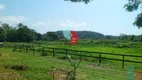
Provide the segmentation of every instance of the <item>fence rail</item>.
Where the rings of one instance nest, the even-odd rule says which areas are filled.
[[[35,49],[35,46],[25,45],[5,45],[1,44],[0,46],[3,47],[15,48],[13,50],[14,52],[17,48],[18,49],[21,51],[23,47],[24,48],[26,53],[28,53],[29,50],[32,50],[34,55],[35,51],[36,50],[37,51],[41,51],[43,53],[40,55],[44,56],[45,52],[49,52],[52,53],[53,57],[57,56],[56,55],[56,53],[66,55],[64,56],[70,55],[79,56],[91,58],[98,58],[99,60],[99,66],[102,62],[102,59],[111,60],[117,61],[121,61],[122,63],[122,68],[124,68],[125,62],[127,62],[140,63],[141,65],[142,62],[140,61],[128,60],[127,61],[125,57],[140,58],[142,59],[142,56],[134,55],[122,54],[118,54],[114,53],[116,54],[111,53],[101,52],[85,51],[79,50],[74,50],[70,49],[60,48],[46,47],[42,47],[42,49],[40,50],[39,49]],[[116,59],[117,58],[112,58],[102,57],[103,54],[110,56],[118,56],[116,57],[120,56],[122,58]],[[75,54],[69,53],[69,51],[77,52]],[[81,53],[92,54],[90,55],[88,55],[78,54]],[[96,56],[92,55],[93,54],[99,54]],[[58,51],[61,50],[63,51]]]
[[[65,56],[69,55],[67,54],[77,56],[81,56],[91,58],[99,58],[99,66],[102,62],[102,59],[111,60],[118,61],[122,61],[122,68],[124,68],[125,62],[141,63],[142,63],[141,61],[126,60],[125,61],[125,57],[134,57],[132,58],[136,57],[134,58],[138,57],[136,58],[142,58],[142,56],[134,55],[120,54],[107,53],[103,52],[99,52],[87,51],[76,50],[61,48],[57,48],[47,47],[43,47],[42,50],[43,53],[41,54],[44,54],[44,52],[52,52],[53,56],[53,58],[56,54],[57,53],[61,54],[65,54]],[[108,55],[112,56],[110,55],[121,56],[122,58],[121,59],[117,59],[111,58],[102,57],[102,54]],[[88,54],[89,53],[94,54],[98,54],[98,56],[92,56],[94,55],[88,56],[90,55],[84,55],[78,54],[79,51],[81,53],[87,53]],[[77,52],[76,54],[70,54],[68,52],[69,51],[73,51]],[[63,52],[57,52],[57,50],[63,50]],[[47,49],[51,49],[52,50],[47,50]]]

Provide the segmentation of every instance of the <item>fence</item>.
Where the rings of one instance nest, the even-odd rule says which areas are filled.
[[[42,49],[42,54],[44,54],[46,52],[52,52],[53,58],[56,54],[57,53],[66,55],[64,56],[71,55],[86,57],[91,58],[99,58],[99,66],[102,62],[102,59],[110,60],[121,61],[122,61],[122,68],[124,68],[125,62],[141,63],[142,63],[141,61],[126,60],[125,61],[125,57],[141,58],[142,58],[142,56],[132,55],[120,54],[116,54],[101,52],[94,52],[88,51],[74,50],[70,49],[58,48],[44,47]],[[103,54],[111,56],[112,55],[117,56],[121,56],[121,59],[117,59],[111,58],[102,57],[102,53]],[[91,55],[91,56],[81,54],[82,53],[90,54],[88,53],[98,54],[98,56],[95,56]],[[72,54],[70,53],[69,55],[68,51],[75,51],[76,53],[77,54]],[[62,52],[60,51],[54,51],[57,50],[64,50]],[[49,49],[51,50],[46,50]],[[79,55],[78,52],[80,53]]]
[[[8,47],[14,47],[13,51],[16,51],[14,50],[19,49],[21,51],[23,49],[25,49],[26,55],[30,49],[31,51],[32,49],[33,55],[35,53],[35,49],[37,51],[42,51],[42,56],[46,55],[45,54],[45,52],[51,52],[54,58],[57,52],[59,54],[64,54],[66,58],[67,55],[82,56],[83,57],[94,58],[98,58],[99,60],[99,66],[102,62],[102,59],[111,60],[117,61],[121,61],[122,63],[122,68],[124,68],[125,62],[127,62],[140,63],[141,65],[142,62],[141,61],[127,60],[124,58],[127,57],[138,58],[142,58],[142,56],[134,55],[119,54],[114,54],[110,53],[100,52],[87,51],[75,50],[62,48],[58,48],[46,47],[42,47],[42,50],[39,50],[34,48],[34,46],[26,45],[14,45],[16,46],[12,45],[10,45],[6,46],[6,47],[10,46]],[[121,56],[121,59],[117,59],[113,58],[102,57],[103,54],[110,56],[112,56],[112,55],[117,57],[120,56]],[[89,53],[93,54],[97,54],[99,56],[89,55],[85,55],[80,53],[91,54]],[[75,54],[69,53],[69,51],[72,51],[77,52]],[[4,46],[3,44],[2,46]],[[50,50],[47,50],[48,49]],[[63,51],[60,51],[61,50]]]
[[[16,51],[18,48],[21,53],[22,49],[25,50],[26,54],[27,54],[29,50],[32,50],[33,52],[33,54],[35,54],[35,50],[34,46],[28,45],[15,45],[13,51]]]

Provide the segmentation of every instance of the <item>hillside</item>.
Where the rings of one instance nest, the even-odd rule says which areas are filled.
[[[81,38],[85,38],[94,39],[99,39],[97,38],[101,39],[105,37],[102,33],[95,32],[91,31],[76,31],[80,39]],[[57,36],[61,38],[63,38],[63,31],[56,31]]]

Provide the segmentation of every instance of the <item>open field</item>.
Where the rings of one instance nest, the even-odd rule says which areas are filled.
[[[72,69],[67,59],[63,59],[64,56],[59,54],[54,57],[53,58],[51,53],[46,53],[49,55],[45,56],[41,56],[41,52],[36,51],[34,55],[33,56],[32,51],[28,52],[28,54],[25,54],[25,51],[20,52],[18,51],[12,52],[13,48],[3,48],[1,49],[0,50],[1,55],[0,58],[0,74],[2,74],[0,77],[1,80],[17,80],[15,79],[22,80],[52,80],[53,76],[52,72],[57,72],[53,75],[55,76],[55,80],[63,80],[67,74],[67,72],[71,70]],[[136,63],[125,62],[125,66],[124,70],[121,66],[121,63],[123,62],[107,60],[102,60],[102,63],[99,67],[98,64],[99,64],[97,59],[83,58],[86,59],[82,61],[77,71],[77,80],[115,80],[128,80],[127,75],[127,70],[129,66],[133,64],[135,67],[135,74],[137,79],[135,80],[140,80],[138,76],[141,76],[142,68],[142,64]],[[94,41],[92,42],[88,40],[89,41],[81,41],[85,43],[84,44],[80,44],[82,43],[72,46],[68,45],[63,42],[45,42],[38,44],[32,43],[30,44],[36,46],[35,49],[41,49],[42,46],[49,47],[63,48],[76,50],[91,51],[104,52],[108,52],[114,54],[126,54],[137,55],[141,56],[142,50],[142,43],[138,42],[116,42],[115,44],[114,41]],[[142,58],[128,58],[130,57],[126,58],[126,59],[142,61]],[[101,56],[115,58],[119,58],[119,57],[103,55]],[[28,44],[26,43],[9,43],[12,44]],[[76,60],[75,58],[79,58],[78,57],[72,56],[70,56]],[[22,66],[22,68],[18,69],[20,68],[16,68]],[[114,43],[112,44],[111,44],[112,42]],[[97,54],[92,54],[95,55]]]

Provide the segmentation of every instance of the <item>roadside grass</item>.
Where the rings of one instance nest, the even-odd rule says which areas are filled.
[[[40,56],[41,53],[40,52],[36,52],[34,56],[31,52],[28,52],[28,54],[25,54],[25,52],[21,52],[17,51],[16,52],[12,52],[12,49],[4,48],[2,49],[0,49],[1,53],[0,60],[0,74],[3,74],[0,76],[0,80],[2,77],[2,80],[52,80],[53,76],[53,74],[49,74],[52,72],[56,70],[57,69],[61,71],[70,71],[71,69],[70,63],[69,63],[67,59],[59,59],[56,57],[53,58],[52,56]],[[77,71],[77,80],[115,80],[127,80],[127,74],[125,68],[124,70],[121,68],[114,68],[113,64],[107,64],[105,63],[100,66],[97,66],[98,63],[94,62],[92,62],[82,61],[80,65],[78,70]],[[19,70],[19,68],[13,69],[12,67],[15,66],[28,66],[28,69]],[[54,74],[57,79],[55,80],[62,80],[61,75],[63,78],[63,74],[58,73],[58,75],[56,74]],[[112,66],[111,68],[108,66]],[[65,74],[64,75],[65,77]]]

